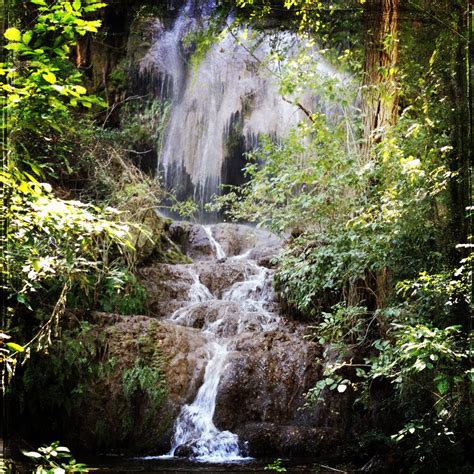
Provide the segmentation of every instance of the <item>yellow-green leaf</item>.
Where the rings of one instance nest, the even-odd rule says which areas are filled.
[[[7,342],[6,345],[11,349],[17,352],[23,352],[25,351],[24,347],[18,344],[11,342]]]
[[[9,40],[10,41],[14,41],[18,42],[21,41],[22,37],[21,32],[17,28],[11,27],[6,30],[4,34],[5,38]]]
[[[23,32],[22,38],[22,42],[26,45],[28,45],[31,41],[33,34],[34,33],[30,30],[29,30],[24,33]]]
[[[77,93],[82,95],[87,93],[87,89],[85,87],[78,85],[77,86],[76,84],[75,89]]]
[[[50,71],[47,71],[49,72],[43,74],[42,76],[45,80],[51,84],[55,84],[56,82],[56,77],[54,73]]]

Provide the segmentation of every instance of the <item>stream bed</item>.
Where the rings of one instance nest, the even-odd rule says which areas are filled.
[[[276,459],[256,459],[244,462],[222,463],[211,463],[193,462],[183,458],[163,459],[129,459],[118,457],[105,457],[90,462],[93,472],[116,473],[132,473],[136,472],[145,473],[149,473],[164,472],[168,474],[179,473],[179,474],[201,472],[213,473],[215,472],[264,473],[279,472],[274,470],[265,469],[269,464],[273,463]],[[296,459],[283,459],[280,464],[287,470],[280,472],[299,473],[324,473],[337,472],[342,473],[355,471],[340,469],[322,464],[313,459]]]

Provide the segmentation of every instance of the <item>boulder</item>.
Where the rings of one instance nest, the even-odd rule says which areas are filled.
[[[98,341],[104,338],[107,342],[105,357],[110,362],[106,371],[88,386],[83,396],[85,403],[73,404],[64,432],[65,439],[72,445],[91,452],[147,453],[164,453],[169,450],[175,421],[183,404],[192,402],[203,380],[207,357],[206,349],[207,339],[200,331],[143,316],[122,316],[98,312],[93,314],[94,323],[90,330],[91,339]],[[155,390],[162,384],[164,396],[153,398]]]
[[[185,255],[189,256],[192,260],[211,260],[214,256],[214,248],[209,238],[202,225],[189,223],[184,221],[177,221],[172,223],[169,229],[169,235],[173,242],[177,244]]]
[[[273,234],[269,232],[255,227],[238,224],[221,223],[212,226],[212,232],[215,239],[219,242],[227,256],[235,256],[244,254],[249,251],[255,252],[257,254],[259,250],[263,253],[265,249],[274,249],[275,253],[281,246],[281,242],[279,238]]]
[[[220,382],[214,420],[218,428],[234,431],[248,423],[265,422],[286,425],[310,425],[313,420],[302,409],[305,404],[304,394],[321,377],[321,367],[317,362],[318,346],[303,339],[301,331],[294,331],[284,326],[273,331],[263,332],[244,332],[238,336],[232,346],[233,352],[228,356],[229,364]]]
[[[331,429],[309,427],[290,425],[289,426],[270,422],[256,422],[244,424],[235,430],[240,439],[246,439],[249,451],[249,455],[255,457],[275,456],[294,457],[317,457],[320,459],[335,459],[339,461],[343,456],[343,452],[344,448],[341,444],[342,433]]]

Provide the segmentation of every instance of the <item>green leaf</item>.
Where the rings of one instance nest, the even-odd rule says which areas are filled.
[[[20,294],[18,295],[17,296],[17,301],[23,304],[30,310],[32,310],[32,309],[29,303],[25,297],[24,295]]]
[[[4,48],[8,50],[14,51],[18,51],[26,49],[25,48],[25,46],[21,43],[10,43],[4,46]]]
[[[23,32],[22,38],[22,42],[26,45],[28,45],[30,43],[33,36],[33,31],[29,30],[24,33]]]
[[[97,3],[95,4],[94,4],[86,6],[83,8],[84,12],[92,12],[104,7],[108,5],[105,3]]]
[[[22,37],[21,32],[17,28],[11,27],[6,30],[4,34],[5,38],[11,41],[17,42],[21,41]]]
[[[87,89],[85,87],[78,85],[75,86],[75,91],[79,94],[85,94],[87,93]]]
[[[17,352],[23,352],[25,351],[24,347],[18,344],[11,342],[7,342],[6,345],[11,349]]]
[[[446,394],[448,392],[449,388],[449,383],[447,379],[444,378],[438,382],[437,385],[438,392],[442,395]]]
[[[56,76],[53,72],[49,71],[45,73],[42,76],[45,80],[51,84],[55,84],[56,82]]]
[[[31,2],[32,3],[38,5],[46,6],[47,5],[45,0],[30,0]]]
[[[81,7],[81,0],[74,0],[73,4],[73,8],[77,11],[79,11]]]

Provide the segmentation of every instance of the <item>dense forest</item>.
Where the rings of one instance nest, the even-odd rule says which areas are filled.
[[[167,455],[158,462],[184,462],[190,473],[213,464],[245,472],[302,472],[472,472],[473,381],[472,356],[472,240],[473,0],[162,0],[7,0],[3,7],[1,81],[2,112],[1,227],[2,317],[0,336],[3,447],[0,472],[101,472],[99,456],[112,453],[127,457]],[[163,463],[146,471],[161,472]]]

